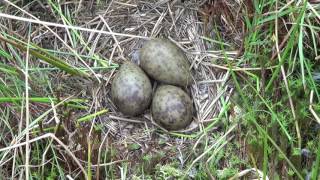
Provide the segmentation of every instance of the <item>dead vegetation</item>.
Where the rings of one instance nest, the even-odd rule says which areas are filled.
[[[137,0],[121,1],[46,1],[28,1],[20,0],[16,2],[5,1],[0,11],[15,17],[0,17],[0,36],[10,39],[16,38],[25,43],[29,41],[35,44],[74,67],[82,68],[90,77],[72,76],[33,56],[28,60],[30,69],[28,75],[30,97],[49,97],[58,99],[49,103],[33,102],[29,106],[31,122],[46,114],[25,132],[24,107],[19,109],[20,103],[10,103],[0,104],[1,113],[7,113],[9,128],[1,126],[4,133],[0,142],[1,149],[19,144],[19,148],[4,150],[0,152],[10,155],[2,155],[1,166],[5,177],[23,177],[24,170],[17,166],[17,158],[23,166],[25,162],[25,135],[29,134],[32,142],[30,156],[30,170],[35,178],[49,176],[57,178],[53,173],[66,173],[61,178],[83,179],[85,174],[89,178],[104,179],[127,179],[155,177],[188,178],[207,178],[224,177],[222,170],[233,165],[227,177],[235,175],[243,176],[250,172],[262,178],[260,167],[264,164],[255,164],[252,155],[262,162],[264,157],[261,149],[253,151],[243,131],[248,131],[248,127],[242,127],[240,120],[244,116],[238,105],[230,102],[231,95],[235,92],[236,85],[231,82],[233,71],[241,78],[250,73],[261,75],[261,87],[266,86],[267,80],[271,78],[278,53],[285,47],[290,35],[291,24],[286,23],[286,19],[279,20],[279,47],[265,46],[270,50],[263,55],[270,57],[270,62],[249,63],[250,58],[244,59],[246,48],[245,39],[252,34],[252,30],[269,29],[268,23],[249,29],[245,21],[253,21],[256,15],[254,4],[251,0],[239,1],[198,0],[182,1],[178,0],[144,1]],[[139,50],[145,41],[155,37],[164,37],[169,39],[180,47],[186,54],[191,65],[193,83],[187,91],[191,94],[196,111],[193,122],[187,129],[177,132],[167,132],[153,122],[149,110],[139,117],[126,117],[117,111],[110,98],[110,84],[117,69],[124,61],[132,61],[139,64]],[[25,59],[27,53],[13,48],[10,44],[1,42],[1,48],[13,55],[11,59],[0,57],[3,63],[16,69],[18,73],[14,78],[6,78],[6,74],[0,72],[0,79],[8,86],[13,86],[14,82],[22,86],[15,93],[5,95],[25,97]],[[61,104],[66,98],[86,100],[78,104]],[[285,174],[289,167],[285,161],[281,161],[282,165],[270,164],[274,167],[283,167],[280,173]],[[91,114],[95,114],[103,110],[108,111],[83,121],[78,120]],[[44,140],[49,132],[62,142]],[[275,93],[274,102],[282,95]],[[280,78],[274,83],[280,83]],[[269,12],[262,12],[264,16]]]

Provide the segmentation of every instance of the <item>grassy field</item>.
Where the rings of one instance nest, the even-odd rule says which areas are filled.
[[[5,0],[0,2],[0,179],[271,179],[299,179],[320,180],[320,2],[316,0],[211,0],[173,0],[150,1],[132,0],[82,0],[78,1],[38,0]],[[196,110],[192,124],[185,130],[170,132],[158,127],[153,121],[149,110],[139,117],[124,117],[114,105],[110,97],[110,88],[114,75],[124,61],[139,63],[139,50],[146,41],[155,37],[167,37],[185,52],[190,63],[193,80],[192,85],[186,89],[191,96]]]

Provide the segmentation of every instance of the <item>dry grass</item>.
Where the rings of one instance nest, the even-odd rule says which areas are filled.
[[[154,174],[157,164],[161,165],[160,172],[169,171],[161,169],[171,165],[184,173],[178,177],[193,177],[201,169],[205,169],[206,178],[214,179],[210,169],[211,160],[220,155],[229,142],[237,142],[229,146],[241,146],[230,148],[239,150],[234,155],[242,160],[252,159],[252,154],[247,154],[247,142],[242,136],[242,130],[238,122],[243,114],[236,105],[230,103],[231,97],[235,90],[235,86],[230,80],[233,72],[242,77],[247,74],[263,71],[273,71],[278,65],[258,67],[244,61],[244,37],[251,33],[246,29],[244,16],[253,17],[254,9],[251,1],[205,1],[191,0],[182,2],[178,0],[144,1],[140,0],[112,1],[92,1],[70,1],[54,2],[29,1],[5,2],[0,14],[0,29],[2,37],[11,38],[10,35],[25,42],[31,41],[70,64],[88,73],[90,77],[71,76],[34,57],[19,60],[19,56],[25,58],[25,53],[14,50],[9,44],[1,44],[2,48],[14,55],[14,59],[7,59],[3,61],[18,70],[17,80],[25,81],[24,90],[20,96],[28,100],[29,95],[35,97],[54,97],[63,102],[70,98],[85,99],[84,108],[72,108],[60,102],[50,101],[51,105],[44,103],[31,103],[18,111],[9,104],[0,107],[6,107],[9,119],[5,134],[7,142],[0,142],[1,164],[3,176],[17,178],[23,173],[33,172],[39,176],[49,176],[51,168],[56,168],[58,173],[64,173],[63,178],[110,178],[144,178],[144,174]],[[185,129],[177,132],[168,132],[154,123],[149,110],[139,117],[124,117],[116,108],[110,98],[110,88],[114,74],[124,61],[132,61],[139,64],[139,50],[146,40],[155,37],[164,37],[169,39],[184,51],[191,65],[193,84],[185,90],[192,96],[196,112],[191,125]],[[262,171],[257,168],[254,162],[253,168],[240,164],[238,176],[244,176],[250,172],[255,172],[253,176],[262,177]],[[215,167],[222,169],[229,166],[229,158],[221,158]],[[278,56],[284,45],[280,43],[275,46],[277,51],[270,54],[272,60]],[[14,80],[1,80],[5,77],[0,73],[0,80],[13,85]],[[295,114],[292,99],[289,99],[291,111]],[[316,113],[310,104],[311,113],[319,120]],[[290,95],[287,79],[285,77],[286,89]],[[86,122],[76,123],[81,117]],[[287,77],[282,66],[282,76]],[[16,167],[22,164],[30,168]],[[23,148],[23,146],[31,147],[30,151]],[[52,128],[48,133],[45,128]],[[28,69],[24,69],[26,61]],[[34,157],[39,153],[42,157]],[[288,37],[283,37],[284,43]]]
[[[88,67],[96,79],[87,80],[69,76],[59,72],[51,71],[47,72],[52,82],[53,93],[57,93],[62,97],[74,96],[87,99],[90,108],[86,111],[68,112],[73,113],[75,117],[62,117],[56,114],[56,119],[63,120],[64,132],[58,136],[70,139],[64,143],[73,151],[77,148],[84,149],[85,153],[78,155],[79,161],[87,161],[86,157],[90,146],[87,142],[93,141],[96,133],[93,129],[94,124],[102,125],[102,134],[98,133],[100,138],[104,140],[101,144],[99,149],[94,148],[92,153],[95,154],[105,147],[105,139],[110,139],[106,146],[114,146],[119,153],[116,160],[126,160],[130,162],[128,166],[129,171],[138,168],[136,162],[141,162],[141,157],[152,152],[161,151],[174,157],[178,155],[176,151],[172,151],[172,147],[177,147],[183,159],[189,154],[188,148],[194,144],[194,140],[182,138],[183,134],[210,133],[214,132],[216,128],[204,133],[203,129],[217,117],[223,105],[221,99],[226,103],[233,88],[226,84],[229,76],[226,71],[207,66],[206,63],[216,61],[221,58],[233,59],[236,55],[236,51],[207,51],[213,48],[203,36],[210,22],[203,23],[202,18],[209,18],[211,14],[203,14],[200,2],[190,1],[183,3],[176,1],[171,2],[167,1],[132,1],[124,2],[112,1],[106,4],[102,2],[99,4],[87,2],[76,4],[68,2],[62,3],[55,10],[51,4],[34,1],[28,4],[9,3],[2,17],[3,27],[2,32],[12,32],[20,38],[30,37],[32,41],[42,47],[57,52],[70,52],[74,55],[62,55],[61,57],[76,67]],[[114,64],[119,64],[129,60],[139,63],[139,50],[146,40],[154,37],[164,37],[168,38],[180,47],[186,54],[190,62],[194,80],[193,84],[188,90],[194,101],[196,112],[193,123],[187,129],[180,132],[177,137],[171,136],[164,130],[164,134],[157,131],[159,127],[152,121],[149,110],[142,116],[134,118],[128,117],[123,117],[112,104],[109,94],[110,84],[116,69],[105,71],[93,71],[92,67],[108,66]],[[90,123],[83,124],[81,128],[75,128],[71,120],[82,116],[81,114],[93,113],[104,108],[109,108],[108,114],[96,118]],[[29,61],[31,67],[45,67],[42,62]],[[139,150],[133,152],[127,148],[131,144],[139,144]],[[83,56],[98,58],[90,61],[83,60]],[[32,31],[30,36],[26,32],[31,22]],[[165,137],[165,146],[156,143]],[[50,92],[42,92],[37,96],[48,96]],[[173,160],[162,158],[158,163]],[[30,79],[30,83],[39,84],[36,80]],[[57,109],[58,113],[66,110]],[[73,13],[69,17],[66,12]],[[42,110],[35,107],[37,112]],[[82,136],[89,136],[88,140]],[[12,11],[16,13],[12,17]],[[99,160],[94,158],[93,162]],[[82,133],[86,133],[77,138]]]

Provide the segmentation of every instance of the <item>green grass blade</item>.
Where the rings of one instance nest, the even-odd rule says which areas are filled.
[[[30,54],[31,54],[36,57],[43,60],[52,65],[59,68],[59,69],[63,70],[72,75],[75,75],[88,77],[90,76],[86,73],[82,71],[80,71],[70,65],[64,61],[46,52],[43,52],[40,48],[36,50],[30,49],[29,50]],[[2,36],[0,36],[0,40],[1,40],[23,51],[27,51],[28,48],[27,47],[17,43]],[[35,46],[34,44],[33,46]]]
[[[288,158],[286,155],[281,149],[268,134],[256,121],[254,117],[255,117],[254,112],[250,105],[249,104],[247,99],[245,95],[243,94],[234,72],[232,70],[231,72],[231,76],[235,84],[236,89],[240,95],[240,96],[243,101],[244,106],[243,106],[248,113],[250,113],[249,117],[248,115],[250,122],[251,122],[255,125],[259,132],[261,132],[263,136],[266,136],[271,143],[284,158],[288,164],[293,170],[295,172],[299,179],[303,180],[303,178],[299,171],[297,170],[293,164]],[[254,89],[252,86],[251,87]]]
[[[272,76],[267,85],[265,89],[265,91],[268,91],[269,88],[271,88],[271,86],[274,80],[278,77],[281,67],[285,62],[287,60],[287,56],[290,50],[294,47],[294,43],[296,39],[296,34],[298,31],[300,26],[301,20],[305,12],[306,8],[308,2],[305,0],[303,8],[300,10],[298,18],[297,23],[293,25],[293,26],[289,32],[291,34],[288,42],[286,47],[281,56],[281,60],[276,69],[275,72],[273,72]]]
[[[266,135],[267,134],[263,134],[263,143],[264,141],[263,145],[264,143],[263,147],[264,145],[263,152],[263,180],[267,180],[266,179],[268,164],[268,145],[267,141],[268,139]]]
[[[4,50],[0,48],[0,56],[1,56],[7,59],[12,59],[12,57],[9,53]]]
[[[302,80],[304,88],[305,90],[306,88],[305,72],[304,69],[305,69],[304,64],[305,59],[304,56],[303,47],[304,49],[303,38],[303,28],[300,28],[299,39],[298,44],[298,48],[300,64]],[[301,24],[303,23],[305,15],[303,13],[301,20]]]
[[[103,109],[103,110],[97,112],[93,114],[88,115],[78,119],[77,122],[79,123],[89,121],[98,116],[104,114],[108,112],[108,110],[107,109]]]
[[[316,159],[314,166],[312,170],[312,178],[310,179],[315,180],[318,178],[318,177],[320,169],[319,170],[320,166],[320,144],[318,141],[319,145],[318,143],[318,149]]]
[[[36,97],[29,97],[29,101],[31,102],[42,103],[51,103],[52,101],[54,102],[58,102],[58,99],[56,98],[52,98]],[[10,103],[21,102],[25,100],[25,98],[21,97],[0,97],[0,103]],[[68,102],[77,103],[82,103],[88,101],[84,99],[70,99],[66,101]]]

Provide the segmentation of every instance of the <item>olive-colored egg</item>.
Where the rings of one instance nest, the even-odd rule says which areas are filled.
[[[175,86],[169,85],[162,85],[158,87],[154,95],[152,103],[152,116],[155,122],[156,122],[163,127],[168,130],[178,130],[184,128],[190,124],[192,120],[192,115],[193,109],[192,102],[189,96],[180,88]]]
[[[144,112],[146,108],[150,105],[152,93],[152,88],[150,80],[144,72],[140,67],[131,62],[125,62],[120,68],[112,82],[111,91],[111,96],[114,103],[117,107],[123,114],[133,116],[138,115]]]
[[[141,67],[149,76],[158,81],[173,85],[182,86],[186,86],[190,84],[192,79],[191,78],[191,73],[189,69],[190,66],[185,54],[180,48],[170,41],[166,39],[154,39],[145,43],[145,45],[141,48],[140,53],[140,63]]]

